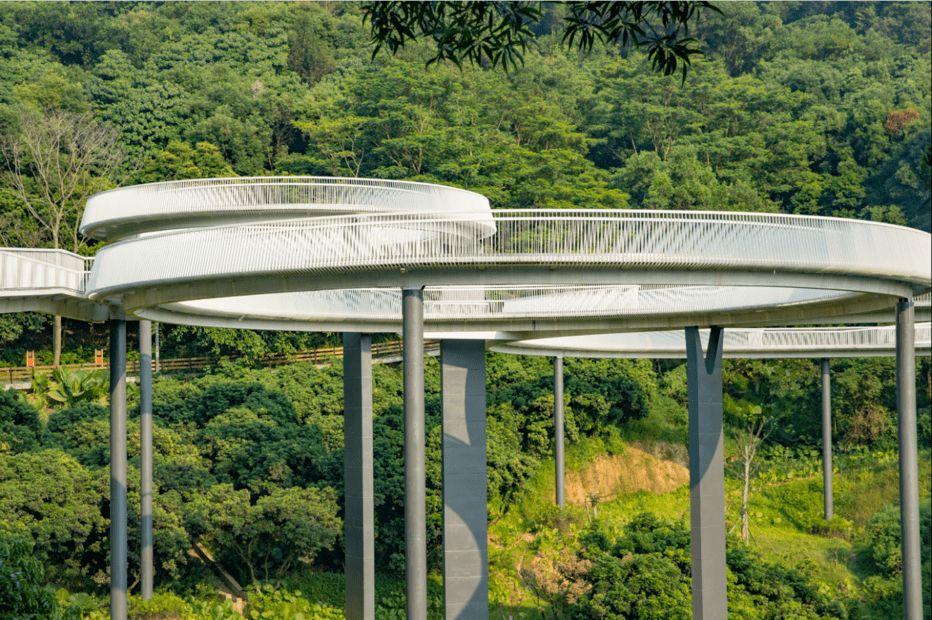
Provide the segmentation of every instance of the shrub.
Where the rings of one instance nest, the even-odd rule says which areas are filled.
[[[38,447],[41,428],[38,412],[35,408],[20,399],[14,391],[0,390],[0,452],[9,451],[15,453],[33,450]]]
[[[868,523],[861,542],[870,555],[876,573],[885,576],[902,574],[902,561],[900,511],[898,504],[890,504],[877,513]],[[920,505],[919,511],[921,547],[921,563],[929,562],[932,552],[932,504],[928,502]]]
[[[651,553],[642,555],[620,557],[607,555],[598,558],[586,578],[593,587],[581,602],[579,617],[596,619],[635,618],[646,620],[689,620],[692,616],[689,584],[681,571],[673,562],[659,554]]]
[[[48,424],[48,431],[55,433],[65,433],[71,430],[76,426],[83,423],[98,420],[104,420],[109,418],[109,410],[101,405],[90,403],[80,403],[75,405],[61,410],[51,415]]]
[[[259,620],[345,620],[343,611],[335,607],[311,602],[301,596],[301,591],[274,590],[271,585],[266,585],[258,592],[250,594],[248,601],[248,617]]]
[[[185,601],[170,593],[157,593],[151,599],[143,600],[139,597],[133,596],[129,597],[127,602],[128,620],[194,620],[194,615],[191,608]]]
[[[73,606],[60,606],[54,590],[45,583],[44,569],[38,559],[34,557],[32,542],[20,536],[5,533],[0,536],[0,620],[17,620],[25,618],[37,620],[79,620],[80,610]]]

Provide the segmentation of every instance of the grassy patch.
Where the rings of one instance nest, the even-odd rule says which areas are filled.
[[[674,444],[688,445],[687,411],[676,401],[666,396],[659,395],[652,399],[647,416],[629,423],[621,430],[621,438],[628,442],[636,441],[645,442],[662,442]]]

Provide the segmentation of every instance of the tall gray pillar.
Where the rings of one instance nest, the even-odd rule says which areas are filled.
[[[405,456],[405,519],[407,620],[427,620],[426,499],[424,369],[423,324],[423,288],[402,290],[403,331],[403,379],[405,422],[404,426]]]
[[[153,432],[152,405],[152,328],[150,320],[139,320],[140,378],[140,420],[141,462],[140,466],[141,482],[141,571],[140,580],[143,601],[152,598],[154,577],[153,550]]]
[[[833,479],[832,448],[831,415],[830,361],[826,358],[822,358],[821,363],[822,384],[821,389],[823,450],[824,507],[825,520],[833,519],[833,491],[832,487]]]
[[[686,330],[686,343],[688,390],[691,537],[693,619],[698,620],[727,620],[726,545],[723,444],[722,328],[711,327],[707,354],[703,355],[699,329],[689,326]]]
[[[446,620],[489,620],[488,584],[486,410],[485,342],[481,340],[442,340],[441,345],[441,361],[443,497],[444,599]]]
[[[110,492],[111,598],[111,620],[123,620],[127,619],[127,552],[128,548],[127,515],[127,432],[126,409],[126,322],[121,319],[110,319],[110,386],[109,390],[110,410],[110,458],[111,479]]]
[[[345,469],[345,598],[346,620],[374,620],[375,601],[374,578],[374,513],[373,490],[373,422],[371,334],[344,333],[343,337]]]
[[[899,449],[901,525],[902,539],[904,615],[905,620],[921,620],[923,612],[920,555],[918,459],[915,378],[914,304],[910,299],[901,299],[896,306],[896,352],[898,428]]]
[[[556,503],[561,509],[565,508],[565,468],[564,451],[565,447],[564,432],[564,410],[563,387],[563,356],[559,355],[554,358],[554,417],[555,439],[555,473]]]

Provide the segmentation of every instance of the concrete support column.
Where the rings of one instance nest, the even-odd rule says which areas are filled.
[[[405,535],[407,620],[427,620],[426,497],[424,369],[423,322],[423,289],[402,289],[403,335],[403,379],[405,422],[404,426],[405,456]]]
[[[446,620],[489,620],[488,588],[486,408],[485,342],[481,340],[442,340],[441,345],[441,365],[443,484],[444,599]]]
[[[122,319],[111,319],[109,323],[110,331],[110,386],[109,390],[110,410],[110,466],[111,474],[110,497],[111,595],[111,620],[123,620],[127,619],[127,574],[128,551],[127,512],[127,427],[126,404],[126,322]]]
[[[555,459],[556,503],[561,509],[565,509],[565,466],[564,451],[565,447],[564,430],[563,368],[563,356],[559,355],[554,358],[554,417],[555,439]]]
[[[152,598],[154,577],[153,552],[153,447],[152,390],[152,328],[150,320],[139,320],[139,330],[140,376],[139,380],[140,392],[141,490],[141,566],[140,584],[143,601]]]
[[[824,357],[821,361],[821,373],[822,377],[821,394],[822,416],[823,456],[824,502],[824,510],[825,520],[833,519],[833,491],[832,487],[833,479],[832,448],[831,415],[830,360]]]
[[[918,459],[915,378],[914,303],[909,299],[901,299],[896,306],[896,353],[898,428],[900,480],[900,495],[903,572],[904,620],[921,620],[923,612],[920,555]]]
[[[688,388],[691,538],[693,620],[727,620],[726,543],[723,445],[722,328],[711,327],[707,352],[704,357],[698,328],[689,326],[686,330],[686,344]]]
[[[373,422],[371,334],[344,333],[343,337],[345,470],[345,598],[346,620],[374,620],[374,523],[373,478]]]

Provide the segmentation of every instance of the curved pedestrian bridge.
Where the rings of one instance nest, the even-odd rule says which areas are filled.
[[[347,619],[370,620],[374,611],[372,489],[371,332],[403,333],[405,376],[406,548],[409,618],[426,618],[423,348],[425,333],[441,340],[444,488],[458,491],[444,495],[445,610],[447,618],[488,618],[485,489],[485,349],[556,357],[562,369],[562,356],[686,357],[689,392],[693,610],[695,619],[726,618],[721,359],[727,357],[822,357],[897,355],[905,550],[918,546],[918,475],[916,471],[914,356],[930,350],[928,321],[932,283],[932,235],[914,229],[857,220],[773,214],[617,210],[492,210],[486,197],[461,189],[401,181],[291,177],[181,181],[122,188],[96,195],[87,202],[81,233],[106,242],[93,260],[65,252],[0,249],[0,313],[32,310],[92,321],[111,320],[112,567],[114,617],[126,617],[126,457],[125,352],[126,320],[140,320],[141,335],[150,320],[204,326],[344,332]],[[911,553],[905,553],[904,589],[911,597],[919,571]],[[555,407],[557,448],[562,445],[562,427]],[[562,394],[562,371],[556,371],[555,390]],[[873,321],[896,326],[860,327]]]

